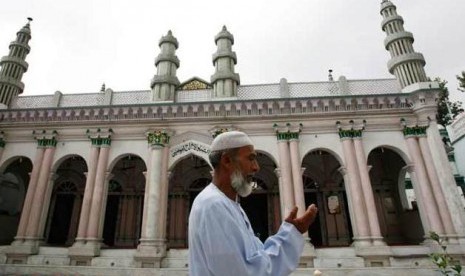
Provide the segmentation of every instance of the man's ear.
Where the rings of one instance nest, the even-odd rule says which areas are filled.
[[[227,168],[231,168],[233,165],[233,158],[232,160],[231,155],[225,152],[224,152],[221,157],[221,163]]]

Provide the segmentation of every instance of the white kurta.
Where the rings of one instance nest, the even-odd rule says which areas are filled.
[[[194,200],[189,219],[189,272],[191,276],[219,275],[223,276],[230,275],[238,276],[251,275],[257,276],[264,275],[288,275],[296,268],[304,246],[304,240],[302,234],[291,224],[283,222],[277,234],[269,237],[264,244],[255,236],[248,218],[238,203],[231,200],[213,184],[209,184]]]

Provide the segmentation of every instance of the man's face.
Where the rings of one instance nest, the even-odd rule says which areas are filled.
[[[236,192],[242,197],[245,197],[251,194],[253,188],[252,184],[253,178],[253,174],[259,170],[259,166],[256,158],[257,156],[253,146],[247,146],[239,149],[234,159],[235,168],[230,177],[231,179],[231,185]]]

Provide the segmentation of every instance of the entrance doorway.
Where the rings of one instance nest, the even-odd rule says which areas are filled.
[[[304,157],[302,167],[305,168],[303,179],[306,206],[315,203],[319,210],[318,215],[315,221],[309,228],[308,234],[312,244],[316,247],[349,246],[352,242],[352,231],[345,187],[342,175],[338,169],[342,166],[330,152],[323,150],[316,150],[309,153]]]

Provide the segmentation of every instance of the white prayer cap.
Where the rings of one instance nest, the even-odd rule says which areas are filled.
[[[235,148],[239,148],[241,147],[253,145],[252,141],[250,139],[245,133],[238,131],[229,131],[218,135],[213,141],[211,145],[211,150],[212,152],[217,151]]]

